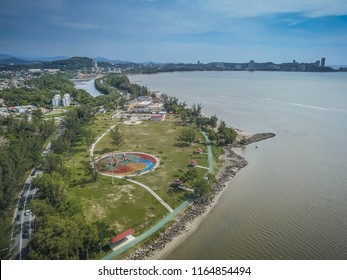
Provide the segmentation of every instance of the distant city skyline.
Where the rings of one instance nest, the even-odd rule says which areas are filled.
[[[313,62],[326,58],[325,65],[347,64],[347,1],[343,0],[242,0],[174,0],[170,1],[150,0],[119,0],[115,1],[103,0],[99,1],[83,0],[70,1],[64,0],[0,0],[0,53],[17,56],[32,57],[55,56],[77,56],[100,57],[138,62],[150,61],[161,62],[205,63],[214,61],[233,62],[264,62],[271,61],[275,63],[290,62],[294,60],[298,62]]]

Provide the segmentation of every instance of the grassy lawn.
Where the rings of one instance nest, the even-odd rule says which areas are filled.
[[[83,165],[89,158],[86,144],[80,143],[72,157],[66,159],[66,164],[71,178],[69,195],[80,203],[86,221],[93,221],[98,220],[106,222],[119,233],[133,227],[136,231],[135,236],[144,232],[169,213],[167,209],[158,202],[151,194],[141,187],[122,179],[115,179],[112,185],[112,178],[100,175],[95,182],[91,182],[91,177],[85,174]],[[178,138],[184,128],[176,117],[169,115],[164,122],[144,122],[138,125],[132,125],[118,124],[124,139],[124,143],[119,150],[113,143],[109,133],[96,144],[94,153],[96,157],[107,152],[114,151],[124,152],[129,151],[150,153],[160,159],[160,166],[151,172],[131,178],[148,186],[174,209],[190,194],[184,191],[175,190],[170,186],[172,182],[189,168],[188,163],[193,159],[198,161],[198,165],[208,167],[207,154],[193,154],[194,150],[199,147],[206,153],[207,149],[204,144],[195,143],[189,146],[181,142]],[[95,120],[89,127],[97,137],[118,121],[111,118],[112,114],[98,115]],[[207,170],[195,167],[199,174],[203,176],[207,175]],[[199,138],[204,139],[200,134]]]
[[[136,231],[135,236],[146,230],[167,212],[166,208],[159,203],[156,199],[140,186],[134,185],[122,180],[116,180],[114,185],[110,177],[100,176],[96,182],[91,182],[87,183],[81,187],[73,188],[70,192],[72,198],[78,200],[83,210],[84,216],[87,222],[99,221],[103,221],[110,225],[117,233],[124,231],[133,227]]]

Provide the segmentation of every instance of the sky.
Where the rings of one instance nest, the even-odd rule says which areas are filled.
[[[0,0],[0,53],[28,57],[63,56],[77,56],[100,57],[138,62],[171,62],[196,63],[199,59],[200,63],[217,62],[246,62],[252,59],[258,62],[290,62],[294,59],[298,62],[313,62],[325,56],[328,65],[336,65],[347,64],[347,0]]]

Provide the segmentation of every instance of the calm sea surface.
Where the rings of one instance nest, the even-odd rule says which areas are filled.
[[[151,75],[137,75],[129,77],[133,81],[147,86],[152,90],[158,90],[169,95],[175,96],[191,105],[195,103],[201,103],[205,114],[212,115],[216,113],[218,118],[224,120],[230,125],[247,132],[275,132],[277,137],[257,143],[258,150],[254,144],[240,150],[241,155],[247,159],[250,165],[242,169],[229,185],[219,203],[205,220],[194,235],[183,243],[170,255],[167,259],[347,259],[347,73],[301,73],[279,72],[185,72],[183,73],[166,73]]]

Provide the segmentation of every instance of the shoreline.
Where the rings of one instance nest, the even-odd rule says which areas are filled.
[[[158,260],[163,259],[171,253],[175,249],[181,245],[183,241],[190,237],[204,221],[207,216],[211,213],[218,202],[227,186],[241,169],[247,166],[248,162],[236,152],[236,149],[246,145],[264,140],[275,136],[275,133],[266,133],[250,134],[241,132],[237,134],[239,135],[238,141],[233,144],[224,147],[224,153],[220,158],[222,163],[216,175],[216,181],[212,187],[212,196],[208,198],[198,198],[175,220],[164,231],[160,233],[159,237],[131,253],[126,259],[129,260]]]

